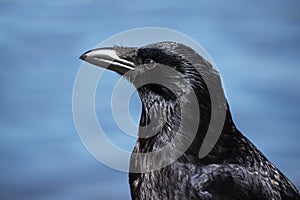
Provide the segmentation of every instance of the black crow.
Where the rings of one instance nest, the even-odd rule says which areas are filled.
[[[293,184],[237,129],[234,123],[222,88],[220,76],[210,63],[188,46],[173,42],[159,42],[138,48],[117,46],[108,48],[102,48],[94,49],[83,54],[80,58],[92,64],[112,70],[122,75],[136,87],[142,103],[142,111],[139,130],[139,135],[131,157],[129,179],[132,199],[138,200],[177,199],[230,200],[236,199],[249,200],[283,200],[300,199],[300,193]]]

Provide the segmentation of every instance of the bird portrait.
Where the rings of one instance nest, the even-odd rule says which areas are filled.
[[[265,157],[237,128],[233,120],[228,102],[224,92],[219,72],[209,62],[187,45],[169,41],[164,41],[146,45],[141,47],[132,47],[118,46],[94,49],[82,54],[80,58],[88,63],[114,71],[134,85],[142,103],[142,110],[139,124],[138,137],[130,159],[129,180],[132,200],[184,199],[215,200],[300,200],[300,193],[290,180]]]

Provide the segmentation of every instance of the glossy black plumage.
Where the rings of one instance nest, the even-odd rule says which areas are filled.
[[[132,153],[150,153],[168,145],[178,134],[184,145],[186,140],[192,138],[191,144],[180,157],[166,167],[154,171],[157,162],[163,162],[175,154],[177,146],[173,147],[174,151],[164,152],[163,156],[156,159],[138,159],[133,156],[131,160],[129,179],[132,199],[146,200],[151,199],[202,199],[227,200],[240,199],[247,200],[254,199],[263,200],[272,199],[277,200],[300,199],[299,191],[295,187],[252,143],[239,132],[233,123],[229,107],[222,89],[221,81],[219,75],[209,63],[190,48],[184,45],[172,42],[161,42],[138,48],[117,47],[109,48],[114,54],[109,58],[103,55],[106,49],[96,49],[92,57],[88,51],[82,58],[88,62],[104,67],[105,59],[109,61],[108,68],[120,73],[137,87],[142,103],[142,113],[140,123],[140,127],[146,127],[153,122],[157,127],[139,130],[139,138]],[[199,150],[208,131],[213,111],[219,112],[222,108],[226,112],[225,121],[220,121],[223,128],[219,139],[208,155],[199,159]],[[172,90],[159,84],[148,84],[140,86],[144,82],[155,77],[174,86]],[[191,137],[188,127],[193,123],[195,117],[199,117],[200,121],[195,120],[198,128],[195,137]],[[218,92],[217,97],[219,104],[212,103],[208,84],[212,85],[213,90]],[[183,117],[190,123],[180,132],[180,123]],[[189,96],[191,92],[195,92],[198,104],[190,102]],[[182,76],[170,73],[165,65],[179,72]],[[132,173],[143,167],[147,169],[147,173]],[[196,116],[195,106],[200,107],[200,115]],[[184,104],[187,109],[186,113],[182,111],[180,104]],[[182,88],[180,92],[174,91],[177,88]],[[184,96],[184,98],[178,98],[178,94]]]

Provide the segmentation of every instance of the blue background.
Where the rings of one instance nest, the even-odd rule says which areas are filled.
[[[243,1],[163,1],[158,0],[148,1],[99,1],[87,0],[69,1],[65,0],[43,1],[1,0],[0,5],[0,111],[0,199],[6,200],[91,199],[130,199],[127,174],[108,168],[92,157],[82,145],[75,129],[72,117],[72,91],[75,78],[81,62],[78,58],[83,52],[94,47],[100,42],[112,35],[132,28],[150,26],[170,28],[187,34],[205,47],[215,61],[222,76],[228,98],[236,125],[296,186],[300,189],[300,122],[300,2],[296,0],[277,1],[273,0],[247,2]],[[131,150],[135,142],[135,138],[125,139],[109,116],[104,126],[111,132],[108,136],[124,149]],[[108,81],[105,98],[97,99],[97,116],[110,111],[110,91],[112,87]],[[131,104],[132,116],[137,123],[139,117],[140,105],[137,97],[133,97]],[[107,75],[112,82],[119,80],[118,75],[108,71]]]

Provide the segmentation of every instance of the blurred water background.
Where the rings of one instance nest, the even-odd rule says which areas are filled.
[[[228,98],[236,125],[260,150],[300,188],[300,76],[300,2],[296,0],[236,1],[158,1],[132,1],[128,2],[117,0],[106,1],[82,0],[39,1],[27,0],[0,0],[0,7],[0,144],[0,199],[4,200],[101,199],[130,199],[127,174],[106,167],[90,155],[81,143],[74,126],[72,115],[72,91],[75,78],[81,62],[78,58],[83,52],[94,47],[100,42],[112,35],[132,28],[150,26],[170,28],[185,33],[205,47],[215,61],[222,76]],[[130,151],[136,141],[133,137],[125,136],[116,126],[110,114],[110,99],[112,84],[119,79],[118,75],[107,71],[105,84],[102,88],[101,97],[96,97],[97,102],[96,107],[100,122],[102,115],[104,129],[109,130],[109,138],[120,147]],[[138,123],[140,108],[139,99],[134,95],[130,104],[133,120]]]

